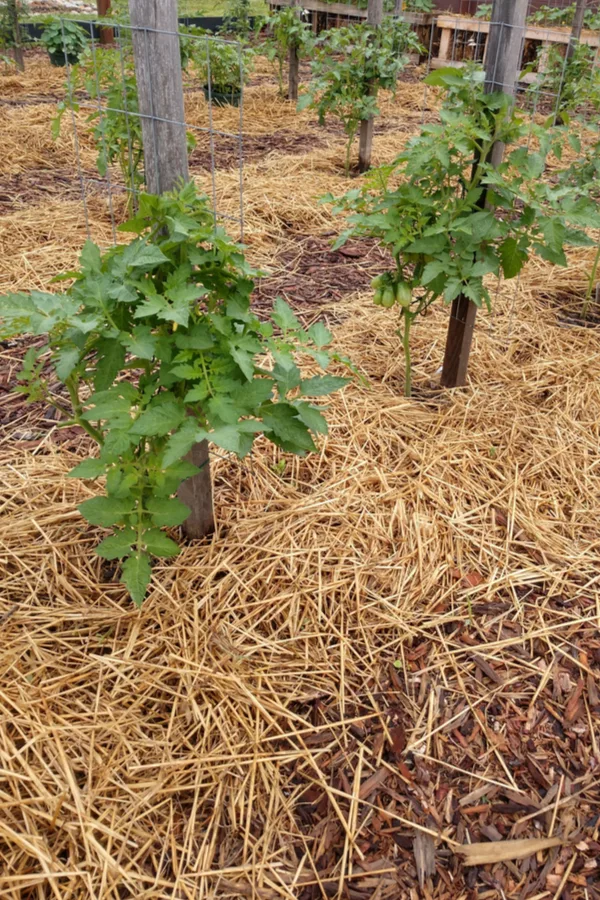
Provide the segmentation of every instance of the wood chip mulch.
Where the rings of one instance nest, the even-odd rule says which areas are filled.
[[[316,697],[309,708],[298,709],[307,719],[307,730],[287,744],[320,752],[313,767],[303,758],[289,767],[290,784],[301,793],[297,823],[304,839],[296,848],[299,858],[308,848],[316,865],[314,882],[300,894],[301,900],[316,900],[326,894],[360,900],[425,897],[440,900],[499,898],[600,899],[600,758],[598,754],[600,651],[597,612],[593,601],[581,597],[575,606],[559,597],[545,598],[532,594],[518,598],[524,607],[542,602],[557,630],[523,638],[513,602],[501,600],[473,606],[473,622],[448,621],[447,634],[423,633],[393,666],[372,681],[371,696],[349,701],[343,711],[327,697]],[[489,864],[465,866],[458,844],[484,842]],[[525,857],[500,861],[509,840],[527,840]],[[341,887],[335,874],[351,859],[353,877]],[[464,585],[477,585],[479,574],[455,572]],[[556,837],[556,846],[536,852],[536,841]]]

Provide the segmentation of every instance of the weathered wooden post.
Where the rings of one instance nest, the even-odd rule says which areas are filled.
[[[359,172],[365,172],[370,168],[373,136],[374,120],[371,116],[369,119],[362,121],[360,126],[359,149]],[[368,0],[367,23],[374,28],[380,28],[383,18],[383,0]]]
[[[490,92],[500,91],[514,96],[520,69],[528,4],[528,0],[494,0],[492,12],[486,60],[486,70],[485,91]],[[461,293],[452,303],[441,381],[446,388],[465,385],[477,309],[477,306]],[[492,162],[497,166],[502,158],[504,146],[496,145],[492,153]]]
[[[114,40],[114,32],[112,28],[108,27],[100,27],[99,38],[100,44],[106,45],[107,44],[112,44]],[[97,0],[97,12],[99,17],[105,17],[109,12],[111,5],[111,0]]]
[[[21,30],[19,16],[18,0],[7,0],[7,4],[11,27],[13,34],[13,53],[16,66],[20,71],[24,71],[24,56],[21,35]]]
[[[180,182],[189,180],[188,160],[178,28],[177,0],[129,0],[129,5],[140,117],[142,121],[146,190],[156,194],[171,190]],[[185,535],[192,538],[202,537],[214,530],[214,520],[208,446],[208,441],[203,441],[193,447],[186,458],[201,469],[198,474],[182,483],[177,496],[191,509],[191,514],[184,524]]]
[[[580,39],[583,28],[585,14],[588,3],[588,0],[577,0],[574,17],[572,25],[572,29],[566,53],[567,62],[574,55],[575,49]]]
[[[298,47],[294,40],[290,45],[289,50],[289,67],[288,90],[288,100],[298,101],[299,73],[299,62]],[[291,6],[295,9],[295,13],[299,19],[301,12],[299,6],[299,0],[292,0]]]

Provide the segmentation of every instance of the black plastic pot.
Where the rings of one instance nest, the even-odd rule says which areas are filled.
[[[64,50],[60,49],[52,52],[49,51],[49,57],[52,65],[58,67],[64,67],[67,63],[72,66],[79,62],[79,54],[75,53],[70,53],[68,52],[65,54]]]
[[[215,88],[210,89],[210,95],[208,86],[203,87],[204,95],[207,101],[210,99],[215,106],[225,106],[230,105],[236,107],[240,107],[241,97],[241,90],[233,88],[228,91],[221,91]]]

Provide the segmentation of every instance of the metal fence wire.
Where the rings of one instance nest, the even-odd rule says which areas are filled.
[[[171,32],[119,23],[112,27],[114,39],[110,44],[101,43],[102,30],[107,24],[97,19],[89,23],[90,39],[88,48],[78,64],[73,65],[68,53],[64,26],[67,19],[62,19],[67,80],[65,107],[62,114],[70,119],[88,238],[94,238],[94,221],[90,213],[90,197],[101,197],[107,205],[113,241],[118,242],[118,225],[135,209],[140,191],[153,180],[148,168],[156,157],[156,147],[161,139],[160,126],[180,127],[186,131],[190,175],[209,200],[215,220],[222,220],[233,237],[243,240],[244,228],[243,197],[243,94],[245,75],[244,48],[240,42],[185,28]],[[152,64],[149,37],[156,34],[172,35],[178,42],[182,68],[185,116],[183,121],[155,114],[154,93],[161,91],[160,74]],[[141,112],[137,90],[133,48],[135,40],[141,41],[149,70],[151,98],[150,112]],[[143,136],[148,140],[147,122],[152,123],[151,136],[154,147],[144,149]],[[97,151],[96,166],[91,165],[90,154],[93,145]],[[235,197],[231,187],[234,179],[237,183]],[[227,78],[226,90],[222,79]]]

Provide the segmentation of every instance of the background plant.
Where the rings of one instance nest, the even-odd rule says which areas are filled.
[[[248,80],[252,66],[254,54],[251,48],[222,40],[208,39],[198,42],[192,52],[195,65],[200,79],[204,85],[210,84],[214,90],[224,93],[238,92]]]
[[[581,107],[586,107],[597,111],[600,107],[600,72],[594,64],[595,51],[587,45],[579,42],[574,44],[573,54],[569,59],[565,58],[564,49],[555,44],[545,48],[540,47],[537,56],[537,62],[526,68],[525,73],[538,69],[538,77],[530,89],[531,93],[554,100],[557,114],[564,112],[571,113]]]
[[[22,67],[22,53],[20,49],[27,40],[27,36],[21,24],[22,17],[29,13],[29,4],[23,0],[0,0],[0,57],[7,65],[17,64]],[[3,50],[14,50],[15,58],[11,59],[4,54]],[[14,32],[17,27],[17,33]]]
[[[284,7],[269,16],[266,20],[267,36],[262,46],[262,50],[270,61],[274,63],[278,80],[278,87],[280,96],[284,96],[284,67],[289,57],[290,49],[296,47],[299,57],[307,56],[311,52],[314,42],[310,26],[298,13],[298,8]]]
[[[298,104],[300,110],[310,107],[316,110],[322,125],[329,114],[341,120],[347,138],[345,170],[349,174],[352,145],[361,122],[379,114],[377,100],[379,89],[395,90],[399,73],[407,63],[407,52],[421,50],[418,38],[407,23],[387,16],[380,28],[374,29],[368,23],[330,30],[317,43],[312,67],[312,78],[306,93],[300,97]]]
[[[50,403],[64,415],[67,424],[79,424],[99,446],[98,456],[84,460],[69,474],[83,478],[105,478],[105,494],[83,502],[78,510],[93,525],[115,529],[96,549],[106,559],[125,559],[122,579],[136,603],[141,603],[151,577],[151,556],[168,557],[176,555],[179,546],[160,528],[182,524],[190,510],[173,496],[182,481],[199,471],[182,459],[194,444],[205,439],[242,457],[250,451],[256,435],[262,433],[285,451],[302,454],[316,449],[312,435],[327,433],[326,419],[309,398],[325,396],[345,385],[347,379],[325,374],[303,377],[294,357],[299,349],[321,370],[326,370],[333,356],[327,351],[332,335],[321,322],[305,330],[284,301],[276,300],[270,321],[260,320],[250,310],[253,274],[240,248],[214,222],[212,211],[190,182],[178,192],[157,196],[141,195],[138,215],[120,228],[136,237],[103,253],[90,241],[83,247],[79,269],[61,277],[73,281],[64,293],[9,294],[0,302],[5,334],[46,335],[46,347],[28,350],[21,374],[22,390],[29,400]],[[53,389],[45,363],[68,392],[68,399]]]
[[[375,237],[390,254],[394,266],[374,282],[376,304],[389,308],[398,306],[405,359],[405,394],[411,395],[410,331],[415,319],[439,299],[446,305],[462,294],[478,306],[492,303],[484,280],[487,275],[515,278],[533,251],[554,264],[565,265],[564,242],[589,243],[583,231],[571,227],[574,197],[555,193],[541,180],[547,152],[561,153],[562,135],[551,136],[551,129],[537,129],[538,153],[519,146],[507,155],[506,161],[495,170],[489,161],[492,148],[498,140],[510,146],[529,133],[529,128],[517,114],[508,95],[483,93],[484,73],[473,67],[462,70],[442,69],[427,77],[427,83],[444,87],[447,93],[440,113],[441,125],[424,125],[420,134],[392,164],[371,173],[364,187],[347,193],[335,209],[351,213],[348,227],[335,244],[341,247],[351,236]],[[580,204],[579,217],[585,216]]]
[[[66,59],[71,64],[81,57],[88,44],[88,34],[77,22],[67,19],[63,19],[56,17],[52,17],[46,20],[47,23],[40,37],[40,41],[44,44],[50,56],[56,58],[62,65]]]
[[[405,0],[404,7],[406,11],[416,12],[424,14],[431,14],[434,10],[434,4],[433,0]]]
[[[78,111],[81,105],[75,96],[82,92],[98,105],[86,116],[97,150],[97,168],[100,175],[106,177],[110,165],[118,165],[124,182],[131,189],[129,208],[133,208],[135,196],[144,183],[144,160],[142,124],[139,112],[137,88],[131,44],[119,50],[97,46],[86,49],[79,64],[73,67],[67,86],[67,98],[59,102],[57,115],[52,124],[52,132],[55,140],[60,133],[63,116],[68,109]],[[187,137],[190,150],[196,144],[192,134],[188,133]]]
[[[485,3],[478,6],[475,13],[475,18],[477,18],[488,22],[491,18],[493,3]]]

